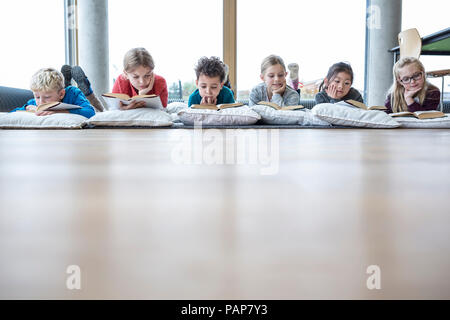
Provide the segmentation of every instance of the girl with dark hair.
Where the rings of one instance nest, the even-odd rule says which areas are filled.
[[[336,103],[343,100],[355,100],[363,103],[363,99],[360,93],[356,89],[352,88],[353,78],[353,71],[349,63],[340,62],[332,65],[329,69],[326,77],[323,81],[319,88],[319,93],[316,94],[315,98],[316,104],[323,103]]]

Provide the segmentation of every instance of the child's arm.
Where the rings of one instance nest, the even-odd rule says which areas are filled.
[[[254,87],[251,91],[249,97],[249,106],[252,106],[258,104],[258,102],[262,101],[263,100],[260,93],[258,91],[258,87]]]
[[[66,90],[66,96],[64,97],[63,102],[75,105],[81,106],[83,108],[79,109],[72,109],[68,111],[71,113],[76,114],[89,118],[95,115],[95,111],[88,100],[87,99],[82,92],[77,88],[73,87],[72,86],[70,90]]]
[[[281,87],[281,88],[272,91],[272,101],[280,106],[283,106],[284,104],[284,98],[283,98],[286,93],[286,81],[284,81]]]
[[[28,100],[26,104],[21,107],[18,107],[14,109],[11,111],[9,112],[24,111],[25,111],[29,109],[28,106],[36,106],[36,102],[35,99],[31,99],[29,100]]]
[[[284,90],[282,94],[280,93],[281,89],[273,92],[272,101],[282,107],[283,106],[299,105],[299,94],[294,89],[288,88],[284,85]]]
[[[235,103],[235,101],[233,93],[228,87],[223,87],[222,90],[224,90],[223,101],[224,102],[220,102],[226,104],[231,103]]]
[[[386,99],[384,104],[387,109],[388,110],[384,110],[387,114],[392,113],[391,100],[391,95],[389,94]]]
[[[352,96],[347,99],[344,100],[352,99],[362,103],[364,103],[363,97],[362,96],[359,91],[353,88],[349,89],[352,91],[351,95]]]
[[[194,104],[200,104],[202,99],[199,93],[198,89],[194,91],[189,97],[188,103],[188,107],[189,107]]]
[[[426,96],[422,105],[421,106],[419,102],[414,101],[413,103],[408,105],[408,111],[412,112],[419,111],[433,110],[437,110],[440,102],[440,92],[437,88],[436,90],[428,90],[426,94]]]
[[[299,103],[300,97],[298,93],[298,92],[293,89],[286,89],[285,93],[283,97],[283,106],[287,106],[298,105]]]
[[[328,97],[325,92],[321,91],[322,92],[318,92],[315,96],[315,100],[316,104],[326,103],[330,103],[330,101]]]
[[[164,78],[160,77],[155,83],[155,94],[159,96],[161,100],[163,107],[166,107],[168,103],[168,93],[167,84]]]
[[[130,95],[127,89],[126,91],[125,88],[122,87],[124,81],[122,78],[122,74],[118,76],[113,85],[112,93],[124,93]]]

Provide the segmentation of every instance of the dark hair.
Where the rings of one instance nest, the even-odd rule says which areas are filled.
[[[200,58],[195,68],[196,75],[198,80],[200,75],[203,74],[209,77],[215,77],[220,76],[220,82],[224,82],[226,75],[226,68],[224,63],[217,57],[213,56],[209,58],[204,56]]]
[[[332,80],[338,73],[343,72],[349,74],[351,78],[351,82],[353,83],[353,71],[351,65],[348,63],[343,62],[339,62],[334,64],[329,68],[326,78],[327,80],[328,78],[328,82]],[[324,86],[325,80],[326,79],[324,79],[319,87],[319,91],[321,91]]]

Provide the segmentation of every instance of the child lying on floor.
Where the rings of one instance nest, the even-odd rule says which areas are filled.
[[[92,117],[95,113],[93,108],[80,89],[70,86],[64,88],[64,78],[62,73],[52,68],[43,68],[38,71],[32,76],[31,83],[31,89],[35,98],[30,100],[23,106],[15,109],[10,112],[23,111],[29,111],[36,110],[35,113],[38,116],[43,116],[58,113],[72,113],[81,115],[88,118]],[[35,109],[42,104],[51,102],[60,102],[80,106],[81,109],[60,110],[46,111],[39,111]]]

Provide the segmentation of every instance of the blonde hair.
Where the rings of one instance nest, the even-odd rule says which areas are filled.
[[[393,83],[389,91],[392,111],[394,112],[408,111],[406,101],[404,97],[404,93],[405,89],[400,82],[399,75],[399,69],[412,64],[416,66],[422,73],[422,76],[425,77],[425,69],[423,65],[417,58],[411,57],[404,57],[395,64],[393,68]],[[421,90],[417,93],[416,97],[419,99],[419,103],[422,104],[425,99],[427,90],[430,88],[437,88],[431,84],[424,77],[424,84]]]
[[[48,91],[55,90],[59,91],[64,89],[64,78],[61,72],[55,69],[51,68],[44,68],[39,70],[33,75],[31,80],[30,87],[32,91]]]
[[[134,48],[130,50],[125,54],[123,62],[125,72],[129,72],[132,71],[140,66],[147,67],[153,70],[155,66],[154,61],[152,57],[148,51],[144,48],[140,47],[141,48]]]
[[[276,55],[270,55],[264,59],[261,64],[261,74],[264,75],[264,74],[268,68],[274,65],[280,64],[283,68],[285,72],[286,70],[285,63],[281,57]]]

